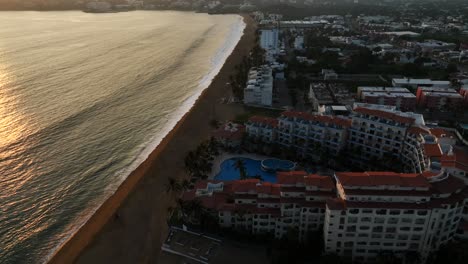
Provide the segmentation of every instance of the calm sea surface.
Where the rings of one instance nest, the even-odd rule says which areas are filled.
[[[0,263],[32,263],[43,262],[55,248],[85,221],[103,201],[148,154],[186,111],[217,72],[241,36],[244,25],[239,16],[220,16],[175,12],[135,12],[108,14],[90,14],[74,11],[70,12],[0,12]]]

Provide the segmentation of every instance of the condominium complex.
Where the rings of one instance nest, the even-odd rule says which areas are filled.
[[[408,111],[414,111],[416,104],[416,96],[412,93],[406,88],[398,87],[358,87],[357,93],[357,97],[361,102],[365,103],[374,104],[395,106],[397,110]]]
[[[324,223],[325,211],[325,201],[336,196],[335,185],[331,177],[308,174],[303,171],[277,173],[277,183],[261,182],[257,179],[242,180],[225,182],[205,181],[198,184],[195,190],[185,193],[183,199],[192,199],[196,197],[202,202],[204,206],[217,212],[220,227],[240,229],[253,234],[273,234],[277,238],[281,238],[291,229],[297,228],[300,240],[304,240],[309,232],[319,230]]]
[[[259,139],[268,138],[267,143],[275,143],[285,148],[293,149],[297,156],[303,158],[316,158],[319,153],[324,152],[331,155],[337,155],[347,147],[349,162],[365,168],[373,161],[398,161],[403,171],[420,173],[431,166],[431,162],[438,162],[442,151],[438,140],[425,125],[422,115],[409,112],[396,111],[395,107],[380,105],[356,104],[350,117],[345,117],[325,115],[315,115],[307,113],[289,111],[282,113],[274,124],[266,126],[264,121],[259,117],[255,117],[249,120],[246,125],[246,131],[249,137]],[[272,124],[271,118],[268,123]]]
[[[426,128],[422,115],[409,112],[399,112],[388,106],[364,105],[357,105],[353,111],[352,116],[352,124],[348,141],[348,146],[350,150],[355,150],[351,153],[353,162],[364,163],[374,160],[392,160],[401,162],[403,171],[414,172],[421,172],[428,166],[427,157],[440,154],[438,152],[434,154],[431,147],[426,147],[426,145],[434,144],[439,147],[436,139],[430,135],[430,131]],[[425,151],[426,148],[432,151]]]
[[[410,255],[419,255],[424,262],[428,255],[454,239],[468,237],[468,155],[463,148],[454,146],[456,142],[444,129],[426,127],[422,116],[414,113],[397,111],[395,107],[382,105],[355,104],[350,117],[319,115],[301,112],[285,111],[277,118],[254,116],[245,125],[246,132],[252,142],[267,145],[277,144],[284,149],[289,149],[305,159],[314,158],[317,152],[325,152],[334,155],[345,152],[349,163],[358,162],[364,164],[390,162],[394,168],[399,163],[405,173],[385,171],[347,172],[334,172],[332,176],[324,176],[300,171],[276,172],[275,183],[263,182],[258,179],[237,180],[224,182],[211,180],[198,183],[193,190],[184,193],[184,200],[198,199],[217,219],[221,227],[234,229],[253,234],[270,234],[277,238],[297,233],[297,240],[304,241],[314,231],[323,232],[325,251],[348,257],[358,262],[373,262],[381,252],[391,252],[403,259]]]
[[[442,245],[452,240],[461,223],[464,205],[467,200],[468,194],[464,181],[442,170],[437,172],[431,172],[427,171],[421,174],[401,174],[389,172],[335,173],[335,177],[337,192],[337,198],[327,200],[324,230],[325,251],[352,257],[354,261],[373,262],[378,254],[383,251],[390,251],[404,258],[409,253],[418,253],[424,261],[430,253],[435,251]]]
[[[248,105],[263,106],[272,106],[273,102],[273,80],[272,71],[271,67],[264,65],[257,68],[252,68],[249,73],[247,82],[246,87],[244,90],[244,103]]]
[[[458,93],[455,89],[448,88],[432,87],[419,87],[416,94],[418,107],[430,110],[457,110],[461,108],[464,103],[464,99],[462,95]]]
[[[443,155],[449,162],[438,170],[428,171],[421,173],[369,172],[336,172],[333,177],[310,174],[303,171],[277,172],[276,183],[262,182],[257,179],[237,180],[224,182],[212,180],[199,182],[194,189],[184,193],[183,199],[188,200],[197,199],[216,216],[221,227],[239,230],[253,234],[270,234],[277,238],[281,238],[293,230],[299,240],[303,241],[314,231],[322,231],[324,236],[324,248],[326,252],[351,257],[356,261],[365,262],[372,262],[381,251],[390,251],[403,258],[411,253],[418,253],[424,261],[430,253],[435,251],[442,245],[465,233],[457,233],[466,226],[464,219],[468,220],[468,190],[466,186],[468,175],[468,160],[466,156],[458,156],[452,150]],[[464,174],[452,174],[449,169],[455,167],[451,160],[457,160],[460,164],[455,166]]]
[[[249,136],[250,137],[264,143],[274,143],[277,137],[276,130],[278,126],[278,120],[274,118],[259,116],[252,116],[246,124],[246,131]]]
[[[298,155],[304,158],[311,158],[319,152],[318,147],[322,148],[322,151],[326,151],[333,155],[337,155],[344,147],[346,143],[347,133],[347,128],[351,125],[351,121],[347,118],[341,117],[322,115],[313,115],[308,113],[288,111],[282,113],[278,119],[277,136],[277,143],[286,148],[293,148]]]
[[[246,125],[246,131],[248,136],[253,139],[258,140],[264,143],[275,143],[285,148],[294,149],[297,155],[304,158],[308,157],[313,158],[318,152],[318,148],[323,148],[323,150],[335,155],[344,147],[347,135],[347,127],[351,125],[351,120],[343,117],[317,115],[301,112],[286,111],[282,113],[278,119],[268,118],[256,116],[249,119]]]

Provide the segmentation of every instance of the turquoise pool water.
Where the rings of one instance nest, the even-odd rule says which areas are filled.
[[[261,169],[261,161],[247,158],[239,158],[244,161],[246,168],[248,176],[252,177],[257,175],[260,176],[263,181],[267,182],[276,183],[276,174],[273,172],[266,172]],[[220,172],[215,176],[215,180],[227,181],[238,180],[240,177],[239,171],[234,165],[238,158],[233,158],[225,160],[221,163],[220,168]]]

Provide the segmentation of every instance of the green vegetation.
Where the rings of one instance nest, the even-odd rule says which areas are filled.
[[[185,166],[185,170],[188,172],[192,179],[192,183],[200,179],[206,179],[211,171],[212,167],[212,162],[215,156],[219,155],[219,146],[215,139],[211,137],[211,139],[200,144],[194,151],[190,151],[185,158],[184,162]]]
[[[246,166],[245,161],[239,158],[238,158],[233,165],[234,168],[238,170],[239,170],[240,178],[240,180],[244,180],[248,178]]]
[[[256,41],[255,39],[256,44],[250,53],[249,57],[245,56],[242,58],[242,62],[240,64],[235,66],[235,73],[229,76],[229,81],[232,91],[233,95],[238,99],[243,99],[243,90],[248,79],[248,74],[251,67],[258,67],[264,63],[264,55],[265,51],[259,46],[259,31],[256,34]]]
[[[234,119],[233,122],[240,124],[243,124],[247,122],[250,117],[257,115],[275,118],[279,116],[282,111],[283,110],[268,109],[264,108],[252,107],[246,106],[245,109],[245,113],[237,115]]]

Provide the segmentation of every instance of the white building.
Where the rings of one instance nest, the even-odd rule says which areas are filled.
[[[302,112],[288,111],[282,113],[275,123],[273,118],[257,117],[251,118],[247,124],[247,135],[254,139],[262,138],[262,142],[277,144],[287,149],[292,149],[298,157],[315,159],[319,158],[321,153],[333,156],[337,156],[346,146],[349,162],[364,168],[372,168],[371,165],[388,163],[392,166],[400,165],[402,171],[413,173],[420,173],[439,163],[443,152],[438,137],[432,134],[430,129],[425,126],[425,122],[422,115],[409,112],[396,111],[394,106],[364,104],[356,103],[350,117],[314,114]]]
[[[263,106],[272,106],[273,102],[273,83],[272,68],[266,65],[257,68],[253,68],[250,70],[246,87],[244,90],[244,104],[248,105]]]
[[[271,143],[275,142],[277,134],[276,129],[278,125],[278,120],[274,118],[258,116],[254,116],[250,118],[246,124],[245,123],[246,128],[246,132],[251,139],[257,140],[263,143]]]
[[[371,161],[376,161],[391,160],[398,161],[404,171],[421,173],[431,166],[431,158],[440,158],[442,153],[436,137],[432,135],[430,131],[426,126],[422,115],[409,112],[402,112],[396,111],[392,106],[356,104],[352,116],[352,124],[349,130],[348,148],[353,150],[351,157],[355,156],[355,161],[363,165],[367,164]]]
[[[383,251],[390,251],[403,259],[410,253],[418,253],[424,262],[430,253],[435,251],[442,245],[452,240],[459,226],[466,197],[466,189],[463,181],[443,171],[434,173],[429,171],[422,174],[401,174],[389,172],[335,173],[338,198],[327,200],[327,207],[324,228],[325,251],[345,256],[351,256],[354,261],[365,262],[373,262],[378,254]]]
[[[277,132],[278,134],[276,142],[286,148],[294,148],[298,156],[312,158],[316,158],[321,151],[331,155],[337,155],[346,146],[347,130],[351,124],[351,120],[347,118],[327,115],[317,115],[301,112],[288,111],[282,113],[278,120],[279,120]]]
[[[335,197],[335,187],[331,177],[309,174],[303,171],[293,171],[277,173],[277,184],[261,182],[257,179],[240,180],[226,182],[222,185],[215,181],[210,181],[199,183],[194,190],[184,194],[184,199],[199,199],[205,207],[214,210],[218,217],[220,226],[226,228],[246,231],[253,234],[273,234],[277,238],[281,238],[291,229],[296,229],[299,234],[298,240],[304,240],[310,231],[319,231],[324,222],[325,212],[325,200]],[[212,186],[217,186],[211,192],[207,191]],[[233,197],[230,202],[226,197]]]
[[[266,56],[266,61],[270,62],[274,62],[280,51],[279,34],[279,33],[278,29],[263,29],[259,32],[261,32],[260,37],[260,46],[266,51],[265,58]]]

